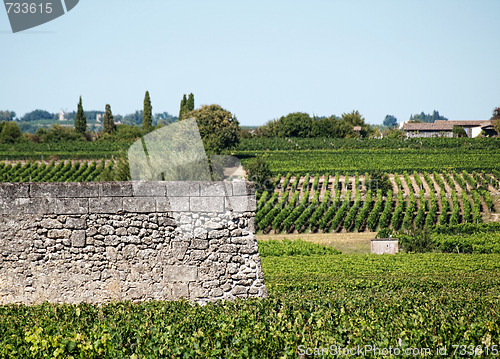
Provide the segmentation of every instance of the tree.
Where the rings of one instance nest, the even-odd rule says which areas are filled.
[[[16,113],[11,111],[0,111],[0,122],[7,121],[12,121],[15,119]]]
[[[109,134],[115,131],[117,129],[116,128],[110,105],[108,103],[105,108],[105,112],[103,122],[104,132]]]
[[[493,126],[498,135],[500,135],[500,107],[498,107],[493,111],[493,115],[491,119],[493,123]]]
[[[372,131],[369,125],[365,123],[364,117],[356,110],[349,113],[343,113],[341,119],[340,130],[343,136],[341,137],[367,137]],[[354,131],[354,127],[359,127],[362,129],[359,131]]]
[[[463,127],[459,126],[453,126],[452,128],[452,132],[454,137],[467,137],[466,131],[465,131]]]
[[[151,103],[150,96],[148,91],[146,91],[144,101],[143,119],[142,124],[142,129],[147,130],[151,129],[152,125],[152,108]]]
[[[340,119],[335,116],[331,116],[329,117],[317,117],[313,118],[313,124],[311,133],[311,137],[340,137]]]
[[[383,122],[383,125],[388,127],[391,128],[397,127],[398,123],[397,118],[391,115],[386,115],[386,116]]]
[[[11,121],[7,121],[9,122],[4,122],[0,123],[0,143],[13,143],[17,141],[22,137],[22,133],[16,122]]]
[[[265,156],[261,156],[254,159],[248,163],[245,167],[249,180],[255,183],[258,191],[272,190],[272,180],[271,182],[272,174],[269,165]]]
[[[437,120],[449,121],[448,120],[447,118],[440,115],[439,112],[434,110],[432,114],[426,114],[423,112],[419,113],[421,114],[411,115],[410,117],[410,121],[408,122],[415,123],[422,122],[429,123],[433,123]]]
[[[188,97],[186,105],[187,111],[193,111],[195,107],[194,94],[192,93],[190,93]]]
[[[19,120],[24,122],[43,120],[53,120],[58,117],[57,116],[56,114],[49,113],[48,111],[42,110],[35,110],[25,114],[25,115]]]
[[[172,115],[167,112],[162,112],[164,113],[158,113],[154,115],[154,122],[159,125],[167,125],[178,121],[178,117],[176,117]]]
[[[198,109],[189,112],[185,114],[183,119],[194,118],[196,119],[200,134],[206,151],[210,154],[219,154],[233,148],[239,143],[240,129],[239,123],[236,117],[230,112],[217,105],[205,105]]]
[[[370,134],[370,138],[379,138],[383,137],[383,136],[381,132],[378,128],[374,128],[373,132]]]
[[[87,126],[86,116],[83,109],[82,101],[82,97],[80,96],[76,115],[74,125],[75,129],[77,132],[82,134],[86,132]]]
[[[122,122],[125,124],[138,126],[142,126],[141,125],[143,121],[143,110],[139,110],[141,111],[135,111],[134,113],[125,115]]]
[[[388,191],[392,189],[392,183],[391,183],[388,175],[379,171],[375,171],[375,172],[371,174],[369,183],[368,188],[374,191],[381,189],[383,195],[385,196],[388,192]]]
[[[36,135],[41,141],[46,143],[55,142],[64,142],[77,141],[82,140],[81,134],[77,133],[75,129],[57,124],[55,124],[48,129],[44,128],[40,128],[36,131]]]
[[[384,137],[388,138],[399,139],[404,139],[406,136],[404,131],[400,130],[397,128],[393,128],[391,129],[385,130],[383,133]]]
[[[310,137],[313,126],[312,118],[306,113],[297,112],[295,113],[291,113],[286,116],[282,116],[278,121],[278,135],[281,137]]]
[[[278,135],[278,122],[275,120],[271,120],[262,126],[261,126],[256,129],[255,130],[253,134],[254,136],[273,137],[277,137]]]
[[[402,235],[400,239],[401,246],[403,250],[407,252],[424,253],[434,251],[435,245],[431,235],[432,235],[431,231],[426,227],[423,229],[416,229],[412,231],[407,235]]]
[[[185,94],[184,94],[180,104],[179,119],[179,121],[184,120],[185,118],[184,116],[187,111],[187,98]]]

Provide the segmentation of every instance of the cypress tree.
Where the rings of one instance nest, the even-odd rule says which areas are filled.
[[[146,91],[144,101],[143,120],[142,124],[142,128],[146,130],[151,128],[152,126],[152,108],[151,103],[150,96],[148,91]]]
[[[87,126],[86,116],[85,115],[82,104],[82,97],[80,96],[76,115],[74,125],[77,132],[82,134],[86,132]]]
[[[195,104],[194,100],[194,96],[193,93],[190,93],[188,98],[186,106],[187,108],[187,112],[194,110]]]
[[[178,119],[179,121],[183,120],[184,113],[186,112],[187,100],[187,98],[185,94],[184,94],[180,104],[179,119]]]
[[[105,108],[105,112],[103,122],[104,132],[109,134],[114,131],[116,127],[114,123],[113,117],[110,105],[108,103]]]

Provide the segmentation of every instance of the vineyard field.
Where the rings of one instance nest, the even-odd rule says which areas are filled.
[[[383,197],[381,190],[369,182],[369,174],[359,175],[341,174],[318,176],[296,176],[286,175],[272,193],[261,191],[258,195],[258,209],[256,219],[256,227],[264,233],[341,232],[354,232],[375,231],[389,228],[395,231],[428,228],[438,225],[447,227],[463,223],[499,222],[500,198],[499,172],[489,173],[445,172],[415,173],[391,174],[389,176],[392,189]]]
[[[105,169],[112,170],[115,164],[114,161],[108,161],[107,165],[104,161],[68,161],[52,161],[48,163],[42,162],[23,162],[10,163],[0,162],[0,182],[85,182],[98,181],[101,179],[101,175]]]
[[[332,346],[352,348],[368,345],[381,348],[425,348],[448,347],[448,358],[463,358],[459,354],[453,355],[453,345],[473,345],[478,358],[492,357],[478,351],[498,347],[500,335],[500,255],[432,254],[402,254],[394,256],[356,255],[262,256],[262,263],[269,295],[268,299],[254,299],[194,305],[185,301],[132,303],[122,302],[103,305],[58,305],[45,303],[37,306],[0,306],[0,358],[45,358],[49,357],[100,358],[242,358],[297,358],[308,348],[326,348]],[[367,354],[352,357],[373,357]]]
[[[106,159],[120,156],[120,154],[128,149],[133,141],[105,142],[99,142],[77,141],[67,142],[45,143],[34,143],[29,141],[20,143],[8,144],[0,144],[0,160],[56,160],[93,159],[99,160]]]
[[[484,221],[499,221],[500,203],[500,171],[494,170],[490,172],[436,172],[406,172],[389,174],[392,188],[385,196],[366,179],[370,176],[368,172],[360,175],[350,172],[321,175],[318,173],[314,175],[296,176],[290,173],[276,182],[277,186],[271,193],[259,191],[257,200],[256,227],[264,233],[297,232],[354,232],[373,231],[388,228],[396,230],[429,227],[436,225],[455,225],[461,223],[480,223]],[[52,161],[48,163],[30,162],[0,163],[0,182],[81,182],[111,180],[117,164],[113,161]]]
[[[377,139],[365,138],[361,140],[354,138],[278,138],[254,137],[242,139],[237,149],[239,151],[267,151],[306,150],[358,149],[394,149],[398,150],[405,149],[451,149],[489,151],[500,150],[500,138],[444,138],[446,137],[393,139],[389,138]]]
[[[254,157],[266,155],[271,171],[276,175],[290,172],[295,174],[322,173],[340,171],[348,171],[361,173],[379,171],[387,172],[422,171],[438,171],[455,170],[460,171],[464,170],[469,172],[476,171],[483,171],[500,170],[500,150],[463,150],[455,148],[438,150],[432,149],[382,149],[378,150],[372,149],[310,150],[284,151],[242,151],[237,153],[244,165]]]

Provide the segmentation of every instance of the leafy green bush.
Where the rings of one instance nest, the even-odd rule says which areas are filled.
[[[249,180],[255,183],[256,188],[258,192],[266,191],[270,191],[274,190],[273,185],[272,178],[272,174],[268,163],[265,156],[260,156],[247,163],[245,166]]]
[[[448,253],[458,252],[461,253],[500,253],[500,233],[474,233],[476,234],[464,235],[451,235],[435,234],[431,236],[432,239],[435,244],[436,248],[443,252]]]
[[[14,143],[19,141],[22,137],[22,133],[19,127],[16,122],[12,121],[7,122],[4,121],[0,123],[0,143]]]
[[[456,252],[463,253],[500,253],[500,222],[484,224],[482,223],[476,224],[470,223],[448,226],[436,226],[431,229],[427,227],[409,234],[399,233],[395,235],[399,238],[399,242],[403,250],[410,252],[421,252],[438,251],[448,253]]]
[[[319,255],[331,255],[340,254],[342,253],[332,247],[316,244],[298,239],[293,241],[285,238],[283,241],[278,240],[258,241],[259,252],[261,257],[280,256],[295,256],[300,255],[304,256]]]
[[[416,229],[412,234],[408,235],[398,235],[399,243],[401,247],[404,251],[418,253],[424,253],[433,251],[435,247],[435,243],[431,237],[431,232],[426,226],[422,229]]]

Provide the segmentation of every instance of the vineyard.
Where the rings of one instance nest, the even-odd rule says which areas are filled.
[[[141,358],[145,357],[188,358],[279,358],[314,357],[303,354],[306,348],[357,348],[367,345],[383,348],[426,348],[447,347],[447,357],[458,358],[468,357],[454,352],[453,345],[473,345],[475,357],[493,357],[484,351],[500,350],[500,155],[498,139],[442,139],[380,140],[263,139],[240,142],[238,154],[244,163],[265,152],[275,178],[268,191],[257,190],[256,229],[263,233],[311,233],[399,231],[401,245],[405,247],[415,229],[428,230],[436,251],[449,253],[401,254],[390,256],[342,254],[333,248],[302,241],[258,241],[269,298],[212,303],[202,306],[185,301],[65,305],[45,304],[35,306],[11,305],[0,307],[0,358]],[[74,182],[110,180],[119,169],[119,163],[112,158],[129,146],[125,144],[34,144],[24,148],[20,145],[0,145],[0,182]],[[390,189],[372,180],[376,171],[387,172]],[[367,354],[352,357],[373,357]]]
[[[500,172],[496,170],[492,173],[482,172],[430,172],[394,173],[389,176],[392,187],[384,197],[381,190],[369,181],[370,177],[369,173],[349,175],[340,173],[321,175],[292,176],[278,177],[274,191],[265,191],[258,194],[257,204],[256,225],[259,230],[265,233],[318,232],[352,232],[375,231],[388,228],[395,230],[422,228],[436,226],[452,226],[462,223],[479,223],[499,220],[500,199],[499,186]]]
[[[500,204],[500,170],[474,172],[458,171],[454,170],[449,172],[406,172],[389,174],[392,189],[384,195],[377,185],[370,182],[370,174],[366,172],[362,174],[337,172],[333,174],[296,176],[290,173],[283,177],[278,175],[272,191],[258,192],[256,220],[257,229],[265,233],[318,232],[352,232],[375,231],[387,228],[395,230],[431,227],[435,225],[451,226],[463,223],[478,223],[499,220]],[[0,182],[79,182],[107,180],[111,179],[117,164],[113,161],[97,161],[68,161],[0,163]]]
[[[473,150],[478,151],[494,151],[500,149],[500,138],[450,138],[444,137],[424,138],[409,138],[399,139],[385,138],[379,139],[365,138],[361,140],[354,138],[304,138],[254,137],[242,139],[237,149],[238,152],[249,151],[280,151],[303,150],[324,150],[353,149],[393,149],[397,150],[406,149],[428,149],[432,150],[441,149],[459,149],[463,151]]]
[[[496,254],[479,255],[437,254],[403,254],[391,256],[328,254],[323,248],[313,251],[324,255],[301,255],[311,253],[310,247],[295,248],[296,255],[286,255],[282,245],[268,245],[262,258],[263,267],[269,298],[212,303],[202,306],[182,301],[172,302],[114,303],[103,305],[58,305],[45,303],[37,306],[0,306],[0,358],[243,358],[297,358],[308,348],[330,347],[355,348],[367,345],[382,348],[432,348],[447,346],[447,358],[462,358],[466,357],[489,358],[494,347],[498,350],[500,334],[500,256]],[[472,345],[476,355],[463,356],[452,345]],[[357,358],[380,357],[366,354],[351,356]]]
[[[0,182],[82,182],[99,181],[102,173],[105,169],[111,171],[115,165],[115,161],[108,161],[108,165],[103,161],[72,161],[61,161],[57,163],[54,160],[49,163],[39,162],[23,162],[10,163],[0,162]]]
[[[450,171],[454,169],[458,171],[485,171],[500,170],[500,150],[471,150],[454,148],[452,149],[346,149],[324,150],[306,150],[252,151],[238,152],[237,156],[241,158],[244,165],[253,158],[265,155],[271,170],[275,175],[290,172],[296,174],[318,173],[356,171],[360,173],[377,171],[392,172],[415,171]]]
[[[49,160],[56,159],[60,160],[85,159],[107,159],[118,156],[129,148],[133,141],[101,142],[77,141],[72,141],[49,143],[35,143],[28,141],[26,142],[7,144],[0,144],[0,160]]]

